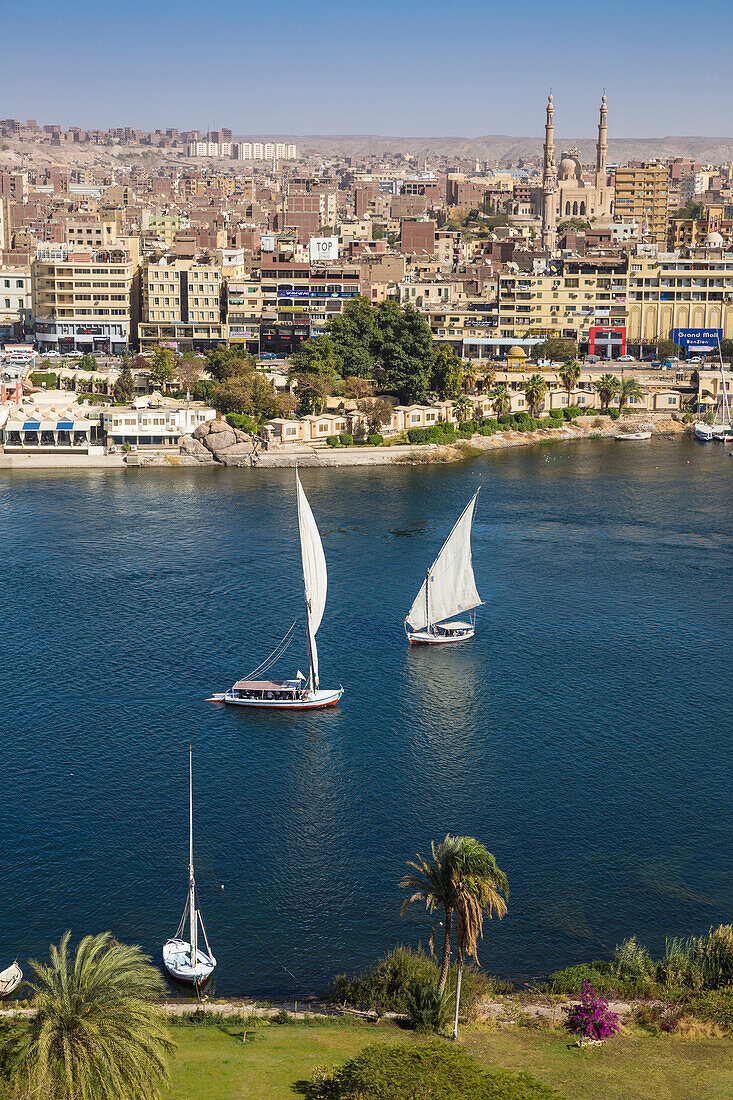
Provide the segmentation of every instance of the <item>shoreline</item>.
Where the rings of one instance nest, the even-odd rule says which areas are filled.
[[[563,442],[593,439],[615,439],[629,431],[650,430],[653,437],[677,437],[692,433],[692,425],[663,414],[634,413],[617,421],[598,413],[562,423],[562,427],[524,432],[513,430],[497,432],[490,436],[476,435],[447,444],[396,444],[387,446],[317,447],[294,447],[288,450],[262,451],[253,463],[249,455],[239,456],[229,462],[219,462],[210,454],[208,462],[184,453],[140,452],[133,454],[84,454],[35,452],[0,453],[0,470],[160,469],[176,470],[197,468],[234,467],[253,469],[285,469],[297,466],[312,468],[342,468],[360,466],[376,466],[442,464],[465,461],[487,452],[551,442]]]

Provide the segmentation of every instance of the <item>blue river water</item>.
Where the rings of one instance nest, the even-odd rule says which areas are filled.
[[[320,527],[329,568],[329,599],[319,637],[322,685],[346,687],[339,709],[288,716],[223,708],[203,701],[258,665],[303,608],[293,471],[212,470],[7,472],[0,481],[4,614],[0,693],[4,733],[0,788],[0,963],[42,955],[67,927],[76,935],[106,929],[160,957],[160,947],[177,926],[187,886],[187,746],[194,747],[197,868],[200,899],[217,967],[215,994],[317,994],[336,973],[361,967],[397,942],[427,943],[430,920],[421,910],[400,921],[398,883],[408,860],[451,831],[483,839],[510,879],[508,917],[488,923],[480,957],[486,970],[522,981],[607,952],[631,932],[659,951],[667,934],[687,934],[731,918],[733,833],[730,814],[733,609],[733,464],[722,446],[684,440],[619,445],[605,440],[512,450],[455,466],[302,471],[302,479]],[[483,599],[472,643],[426,650],[407,647],[401,624],[431,560],[479,480],[483,482],[473,533],[475,573]],[[307,661],[301,628],[277,672],[290,676]]]

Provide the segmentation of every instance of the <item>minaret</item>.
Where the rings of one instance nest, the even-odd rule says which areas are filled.
[[[606,167],[608,146],[607,145],[607,114],[606,97],[605,93],[602,97],[598,130],[597,154],[596,177],[596,187],[606,187],[607,171]]]
[[[554,116],[553,97],[551,93],[548,98],[544,150],[542,226],[542,246],[550,253],[555,250],[556,227],[556,220],[555,197],[557,181],[556,176],[554,142]]]

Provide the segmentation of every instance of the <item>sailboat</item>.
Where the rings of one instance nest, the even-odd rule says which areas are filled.
[[[268,670],[289,645],[295,623],[265,661],[246,678],[238,681],[227,692],[215,694],[208,700],[238,706],[267,708],[275,710],[295,710],[312,709],[335,705],[343,694],[343,687],[325,689],[320,687],[316,635],[324,613],[327,591],[327,568],[319,531],[296,469],[297,508],[304,586],[306,627],[309,667],[307,679],[299,670],[294,680],[268,680],[255,678]]]
[[[162,954],[165,968],[176,980],[197,986],[201,986],[208,981],[216,965],[216,960],[212,955],[202,918],[199,910],[195,882],[193,856],[193,810],[192,787],[192,752],[189,748],[189,888],[186,902],[176,935],[164,944]],[[198,941],[199,925],[203,935],[206,951],[200,950]],[[187,918],[189,926],[189,940],[183,939]]]
[[[23,973],[16,960],[8,967],[0,972],[0,998],[7,997],[18,988],[23,978]]]
[[[477,591],[473,572],[471,548],[471,527],[480,486],[465,508],[430,568],[405,621],[405,629],[410,644],[438,644],[467,640],[474,636],[474,622],[457,621],[452,617],[481,605],[482,601]]]

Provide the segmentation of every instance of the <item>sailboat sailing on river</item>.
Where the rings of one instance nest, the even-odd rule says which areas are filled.
[[[246,678],[238,681],[226,692],[214,695],[209,700],[237,706],[256,707],[283,710],[296,710],[320,708],[337,704],[343,693],[343,687],[326,689],[320,687],[318,652],[316,642],[316,635],[324,614],[327,591],[327,568],[319,531],[296,469],[297,504],[305,598],[306,628],[309,665],[309,673],[307,679],[300,671],[294,679],[286,680],[259,679],[284,653],[291,641],[297,621],[290,628],[282,640],[265,661]]]
[[[410,644],[436,644],[461,641],[472,638],[474,634],[474,622],[455,620],[453,616],[469,611],[483,603],[476,588],[472,564],[471,543],[471,528],[480,486],[463,511],[435,560],[428,570],[422,586],[405,621],[405,629]]]

